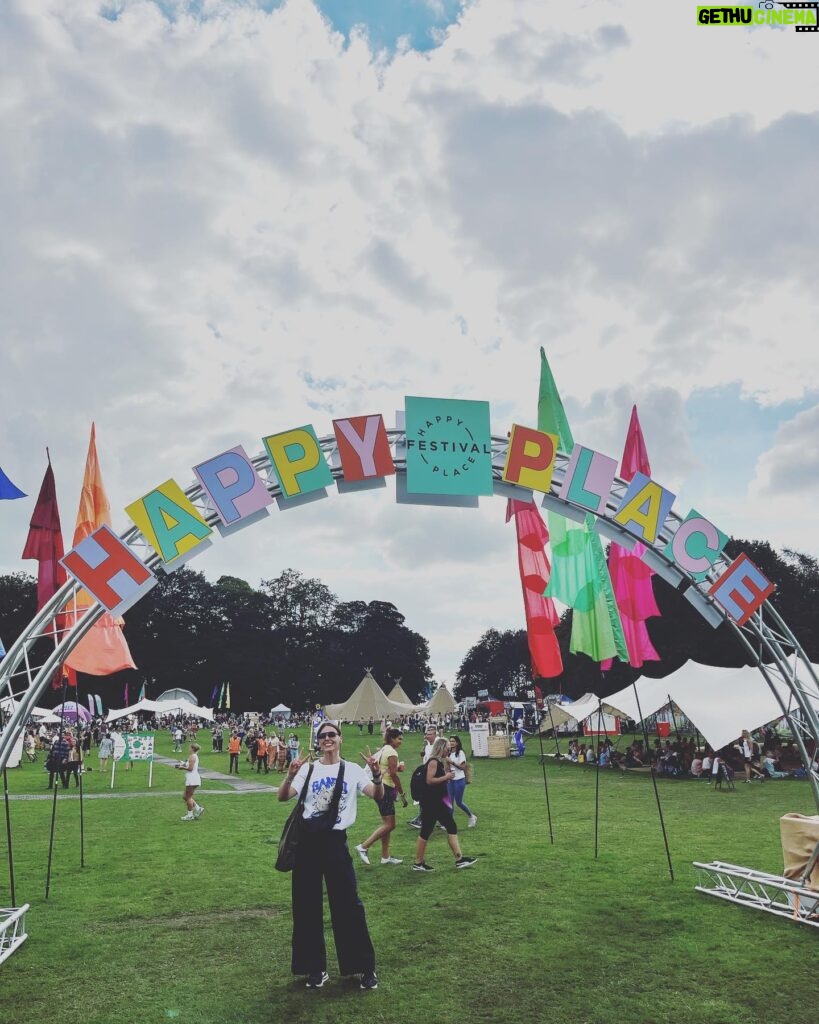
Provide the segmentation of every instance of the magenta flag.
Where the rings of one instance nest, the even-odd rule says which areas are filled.
[[[545,550],[550,535],[534,502],[509,500],[507,504],[507,523],[514,515],[518,542],[518,558],[527,627],[527,636],[534,677],[554,678],[563,672],[562,659],[554,628],[560,622],[553,600],[542,595],[549,581],[550,565]]]
[[[630,664],[638,669],[646,661],[661,660],[652,644],[646,626],[646,619],[660,614],[653,592],[651,578],[654,573],[642,560],[641,555],[646,549],[639,541],[632,552],[612,542],[609,555],[609,571],[626,641]],[[635,405],[632,411],[621,463],[620,476],[629,483],[638,471],[651,476],[650,464]],[[606,672],[613,665],[611,659],[601,663],[601,669]]]

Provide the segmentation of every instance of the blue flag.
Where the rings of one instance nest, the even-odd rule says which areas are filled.
[[[2,642],[2,639],[0,639],[0,659],[1,659],[5,656],[6,652]]]
[[[28,496],[14,485],[0,468],[0,499],[12,500]]]

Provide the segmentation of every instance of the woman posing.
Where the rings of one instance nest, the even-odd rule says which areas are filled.
[[[452,805],[453,815],[455,806],[459,807],[468,817],[468,827],[473,828],[477,823],[477,818],[466,805],[463,798],[467,781],[464,767],[467,761],[459,736],[450,736],[448,757],[449,767],[453,775],[447,787]]]
[[[454,773],[446,769],[444,762],[448,754],[449,744],[445,738],[437,738],[433,744],[431,754],[426,764],[425,786],[420,801],[421,832],[417,840],[415,862],[412,867],[414,871],[428,872],[434,869],[424,861],[426,846],[437,821],[443,826],[447,833],[448,844],[456,860],[456,868],[470,868],[478,859],[463,856],[458,839],[457,828],[451,811],[443,801],[447,793],[446,785],[453,777]]]
[[[402,734],[399,728],[387,728],[385,732],[385,743],[378,755],[379,769],[383,779],[384,795],[382,800],[378,802],[379,812],[382,818],[382,824],[363,842],[354,848],[365,864],[370,865],[368,849],[380,839],[381,843],[381,865],[394,865],[403,863],[402,859],[392,857],[390,853],[391,834],[396,827],[395,804],[397,797],[401,797],[403,807],[408,806],[399,775],[398,750],[402,742]]]
[[[188,760],[177,763],[176,768],[185,771],[185,786],[183,798],[187,807],[187,812],[180,820],[187,821],[198,819],[204,812],[204,808],[197,803],[194,796],[196,790],[201,784],[201,778],[199,772],[199,755],[200,745],[196,743],[190,743],[190,752]]]
[[[318,728],[316,738],[320,748],[319,760],[310,765],[307,758],[292,760],[277,793],[278,801],[285,801],[301,793],[309,776],[303,815],[305,822],[292,875],[292,974],[307,975],[306,988],[321,988],[328,979],[326,950],[323,926],[323,882],[326,887],[340,975],[360,974],[360,988],[367,990],[378,988],[374,951],[367,927],[364,908],[357,892],[356,876],[346,842],[347,830],[355,821],[359,792],[380,802],[384,795],[380,767],[375,756],[365,758],[372,772],[372,782],[359,765],[341,759],[341,729],[332,721],[323,721]]]

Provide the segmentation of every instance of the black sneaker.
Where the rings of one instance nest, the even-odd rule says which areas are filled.
[[[429,872],[435,869],[431,866],[423,862],[415,863],[411,866],[413,871],[425,872]]]
[[[455,866],[459,869],[468,868],[472,866],[477,862],[477,858],[472,858],[463,856],[457,859]]]
[[[420,818],[416,818],[411,820],[407,823],[409,826],[420,830],[421,824]]]
[[[374,990],[378,988],[378,980],[376,974],[373,972],[367,972],[361,976],[360,988],[363,990]]]
[[[309,975],[306,984],[306,988],[321,988],[329,979],[329,974],[325,971],[314,973]]]

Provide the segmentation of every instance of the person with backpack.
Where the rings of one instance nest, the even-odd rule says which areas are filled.
[[[437,727],[431,723],[428,723],[425,729],[424,736],[424,745],[420,753],[421,764],[425,766],[431,755],[432,748],[437,736]],[[408,822],[409,826],[419,829],[421,828],[421,816],[420,811],[413,819]],[[418,799],[413,795],[413,801]]]
[[[428,872],[434,869],[424,861],[427,843],[438,821],[447,833],[448,844],[455,858],[456,869],[472,867],[477,859],[463,856],[459,842],[457,827],[451,810],[444,801],[447,794],[447,784],[454,778],[454,772],[445,766],[450,743],[442,737],[435,740],[430,757],[426,764],[415,769],[411,781],[411,792],[414,798],[419,800],[421,812],[421,830],[416,845],[416,853],[413,871]]]

